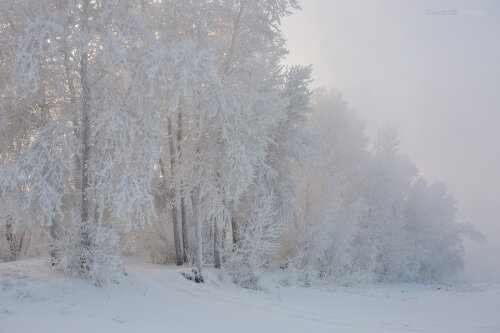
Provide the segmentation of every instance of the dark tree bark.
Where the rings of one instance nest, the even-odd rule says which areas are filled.
[[[222,257],[221,254],[221,231],[220,227],[215,224],[214,225],[214,267],[217,268],[221,268]]]
[[[81,218],[82,222],[81,233],[81,241],[85,254],[81,259],[81,268],[88,271],[91,260],[89,255],[92,244],[92,238],[91,234],[92,228],[92,223],[90,210],[91,208],[91,197],[88,191],[89,181],[88,174],[90,155],[90,110],[91,106],[90,101],[90,90],[88,72],[88,53],[84,52],[81,56],[80,63],[80,76],[82,91],[82,151],[81,190],[82,194],[81,203]],[[82,29],[86,30],[88,27],[88,14],[89,0],[84,0],[82,8]]]
[[[179,189],[180,201],[181,223],[182,233],[183,255],[184,262],[187,262],[188,258],[189,243],[188,240],[188,219],[186,211],[185,200],[185,189],[184,190],[182,181],[181,180]],[[179,166],[182,158],[182,145],[183,135],[182,112],[183,111],[179,110],[178,118],[177,139],[177,149],[179,161]]]
[[[176,253],[176,264],[181,266],[184,262],[184,253],[182,241],[182,233],[181,218],[179,215],[178,209],[176,201],[176,190],[174,184],[175,177],[176,157],[173,139],[174,140],[171,121],[170,116],[167,121],[167,128],[169,139],[168,140],[170,156],[171,173],[170,171],[171,179],[171,183],[172,187],[166,192],[170,194],[169,196],[169,200],[171,204],[174,236],[174,242]]]
[[[200,208],[199,199],[197,196],[198,193],[191,193],[191,200],[193,212],[193,217],[195,225],[196,237],[196,253],[197,271],[198,279],[203,282],[203,249],[202,222],[200,216]],[[194,191],[197,192],[199,191]]]
[[[7,242],[9,247],[10,255],[10,260],[14,261],[15,260],[19,259],[22,250],[23,244],[24,239],[26,232],[22,233],[19,238],[14,234],[13,230],[12,221],[12,217],[8,216],[6,221],[5,228],[5,233]]]
[[[240,240],[240,232],[239,228],[238,221],[235,215],[234,214],[231,218],[231,222],[232,236],[233,244],[235,245],[239,244]]]
[[[52,223],[50,227],[50,234],[52,239],[51,242],[50,254],[51,260],[51,266],[56,266],[59,262],[59,258],[56,245],[55,243],[59,238],[58,226],[57,222],[55,218],[52,218]]]
[[[16,250],[17,248],[15,244],[15,240],[13,232],[12,223],[12,218],[8,217],[5,225],[6,239],[9,246],[9,248],[11,256],[11,260],[15,260],[16,258]]]

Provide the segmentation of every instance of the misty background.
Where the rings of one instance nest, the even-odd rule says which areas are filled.
[[[471,224],[488,238],[482,246],[466,241],[466,276],[489,283],[500,281],[500,148],[500,11],[500,3],[495,1],[358,1],[301,0],[302,10],[284,20],[284,29],[290,51],[287,62],[313,65],[314,87],[324,86],[342,91],[348,104],[368,121],[367,133],[372,137],[383,126],[399,127],[402,150],[418,167],[421,175],[431,181],[441,181],[447,184],[458,203],[458,222]]]

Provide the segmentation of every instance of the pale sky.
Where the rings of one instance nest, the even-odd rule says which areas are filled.
[[[381,126],[394,126],[400,129],[402,151],[419,167],[421,175],[431,181],[440,180],[447,184],[458,202],[459,222],[469,223],[488,237],[487,242],[482,247],[467,243],[467,276],[487,281],[500,281],[500,1],[365,1],[301,0],[302,10],[284,20],[284,29],[290,51],[287,62],[291,64],[313,64],[314,85],[341,90],[351,107],[368,121],[368,134],[372,137]]]

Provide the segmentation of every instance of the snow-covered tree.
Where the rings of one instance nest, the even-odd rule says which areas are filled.
[[[296,0],[232,0],[202,1],[180,0],[51,0],[29,1],[12,0],[0,2],[0,224],[11,260],[26,252],[30,242],[51,255],[51,264],[103,284],[123,273],[121,254],[140,247],[151,251],[155,261],[164,263],[173,258],[177,265],[196,264],[196,281],[202,281],[206,262],[225,269],[237,283],[254,289],[265,272],[280,266],[290,282],[314,283],[360,283],[440,280],[457,273],[463,261],[462,236],[481,237],[469,227],[455,223],[454,202],[442,184],[429,185],[418,177],[417,168],[400,152],[396,130],[382,130],[371,146],[364,130],[365,124],[344,102],[339,91],[311,90],[311,67],[296,66],[285,68],[282,63],[287,52],[280,19],[299,7]]]
[[[64,221],[67,232],[65,254],[60,265],[101,282],[110,278],[109,272],[118,272],[120,264],[116,227],[128,230],[133,226],[147,223],[154,214],[150,185],[158,135],[156,115],[149,99],[149,86],[142,84],[141,76],[144,68],[141,58],[148,50],[143,47],[151,36],[136,17],[134,10],[139,4],[132,1],[52,1],[46,0],[20,7],[13,4],[8,8],[12,22],[23,22],[17,26],[20,35],[7,84],[7,93],[3,98],[2,106],[13,104],[12,112],[16,112],[25,101],[34,98],[51,116],[46,125],[32,133],[27,147],[11,158],[2,172],[2,178],[11,181],[3,188],[2,213],[12,215],[14,223],[38,223],[49,226],[57,220]]]
[[[363,279],[363,273],[353,262],[361,258],[356,258],[358,247],[355,242],[362,243],[359,225],[366,211],[366,206],[360,189],[363,182],[366,164],[369,159],[367,144],[368,140],[364,133],[364,123],[347,105],[342,99],[341,93],[334,91],[330,93],[326,89],[322,88],[315,91],[312,100],[312,127],[315,132],[317,148],[314,158],[304,169],[299,179],[302,210],[288,230],[284,239],[283,254],[292,280],[299,280],[303,283],[308,284],[331,280],[341,282]]]
[[[428,184],[424,179],[420,178],[413,185],[408,194],[405,204],[406,227],[410,236],[412,248],[410,262],[413,274],[412,279],[419,281],[440,281],[452,277],[463,268],[463,261],[464,247],[461,238],[466,237],[481,243],[484,237],[468,225],[459,224],[455,222],[456,214],[455,201],[443,183]]]
[[[260,159],[256,169],[256,177],[244,195],[239,210],[245,217],[240,225],[232,224],[234,245],[229,256],[229,267],[235,279],[241,284],[255,287],[259,277],[264,273],[263,269],[269,265],[269,260],[273,259],[279,244],[279,238],[284,228],[292,221],[294,212],[298,210],[296,203],[296,186],[293,178],[297,168],[306,161],[314,147],[307,126],[310,94],[309,89],[311,67],[291,67],[282,77],[281,97],[283,106],[274,112],[280,117],[264,133],[268,139],[264,157]]]
[[[299,281],[307,285],[321,283],[336,283],[340,284],[443,280],[459,270],[462,258],[462,236],[481,237],[473,229],[455,223],[454,202],[441,185],[427,186],[424,180],[417,180],[417,169],[399,150],[397,131],[393,129],[382,130],[369,150],[367,137],[364,133],[364,122],[342,101],[340,92],[329,93],[323,89],[315,91],[313,99],[313,116],[312,125],[317,134],[318,152],[314,160],[301,176],[301,193],[302,211],[283,239],[283,256],[288,273],[289,282]]]

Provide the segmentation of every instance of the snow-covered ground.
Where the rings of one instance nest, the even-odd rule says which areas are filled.
[[[10,263],[0,263],[0,332],[210,332],[433,332],[500,332],[500,285],[465,286],[455,287],[419,286],[376,287],[360,289],[325,290],[291,287],[276,287],[267,292],[247,290],[238,287],[229,282],[222,282],[211,273],[205,284],[197,284],[180,275],[186,268],[141,263],[129,259],[127,267],[129,274],[120,284],[114,284],[105,288],[98,288],[86,281],[67,279],[62,273],[53,271],[46,266],[44,259],[33,259]]]

